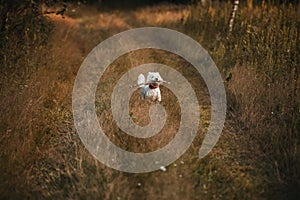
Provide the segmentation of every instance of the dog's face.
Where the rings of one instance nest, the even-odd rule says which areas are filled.
[[[148,72],[147,78],[147,82],[154,81],[152,82],[161,81],[163,80],[158,72]]]

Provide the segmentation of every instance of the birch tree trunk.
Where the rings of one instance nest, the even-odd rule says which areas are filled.
[[[233,6],[231,14],[229,21],[229,35],[232,31],[234,22],[236,15],[237,9],[238,11],[239,0],[234,0],[233,2]]]

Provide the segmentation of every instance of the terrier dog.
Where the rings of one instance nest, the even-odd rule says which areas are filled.
[[[152,98],[153,101],[156,101],[161,102],[161,92],[159,87],[161,83],[165,82],[162,78],[158,72],[148,72],[147,78],[145,81],[145,76],[142,74],[138,75],[137,86],[141,87],[140,88],[141,96],[144,98]]]

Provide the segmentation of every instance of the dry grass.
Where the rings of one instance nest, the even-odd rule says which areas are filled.
[[[233,33],[228,37],[227,28],[224,23],[230,11],[230,5],[219,6],[204,8],[198,7],[192,10],[192,14],[186,24],[187,30],[192,30],[196,39],[209,50],[219,68],[223,70],[227,80],[227,91],[229,103],[228,121],[237,132],[244,135],[257,144],[257,149],[253,152],[260,152],[257,161],[264,161],[265,166],[268,170],[268,187],[284,186],[288,195],[283,198],[294,198],[297,193],[296,189],[299,185],[299,102],[299,44],[299,14],[299,7],[290,5],[273,6],[272,4],[251,6],[241,5],[234,28]],[[201,28],[206,30],[197,32]]]
[[[47,44],[40,47],[43,51],[37,51],[29,62],[24,59],[17,62],[9,59],[5,64],[15,64],[16,68],[25,65],[29,69],[33,66],[39,66],[31,70],[19,73],[12,77],[8,75],[9,70],[1,74],[1,85],[0,150],[1,165],[0,198],[73,199],[260,199],[273,197],[276,189],[280,189],[277,197],[291,198],[297,194],[289,184],[299,184],[299,173],[297,166],[297,147],[299,124],[299,47],[295,44],[299,43],[299,18],[295,14],[295,8],[271,7],[263,11],[259,5],[251,10],[242,7],[236,22],[233,35],[226,40],[226,24],[230,6],[226,4],[221,7],[202,8],[165,5],[142,8],[130,11],[107,11],[99,13],[96,9],[84,6],[76,8],[76,12],[69,11],[64,19],[53,15],[47,16],[56,26]],[[74,128],[71,107],[72,88],[78,68],[91,49],[106,38],[121,31],[140,26],[164,26],[183,31],[200,42],[212,56],[225,75],[232,74],[232,78],[226,84],[228,99],[228,116],[224,130],[219,142],[210,154],[202,160],[198,160],[198,151],[210,119],[210,102],[207,90],[203,82],[188,63],[172,54],[156,50],[141,50],[127,54],[115,61],[105,73],[100,81],[97,92],[96,107],[99,120],[111,140],[124,149],[141,152],[151,151],[166,144],[172,138],[179,125],[179,109],[177,100],[171,92],[162,87],[163,102],[169,117],[163,131],[155,137],[145,140],[133,138],[120,131],[113,122],[109,107],[111,90],[121,75],[132,67],[149,62],[155,62],[172,66],[190,80],[199,100],[202,118],[197,137],[187,152],[164,172],[160,171],[144,174],[129,174],[110,169],[95,160],[83,146]],[[132,119],[143,125],[149,122],[148,116],[144,114],[152,103],[141,101],[136,91],[130,101]],[[269,15],[274,16],[277,20],[264,21]],[[283,10],[287,10],[289,14],[283,14]],[[284,196],[287,191],[292,196]]]

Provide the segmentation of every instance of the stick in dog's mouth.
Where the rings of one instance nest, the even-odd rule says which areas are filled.
[[[131,85],[128,87],[133,88],[134,88],[138,87],[142,85],[157,84],[162,83],[171,84],[171,82],[168,82],[163,80],[161,81],[154,81],[146,82],[139,84]]]

